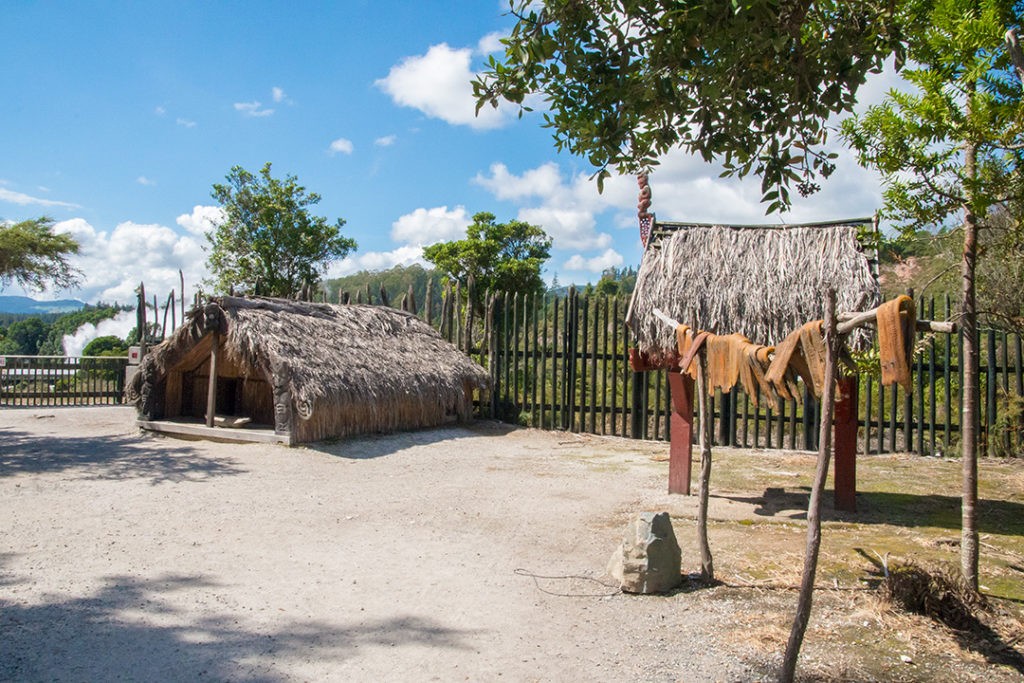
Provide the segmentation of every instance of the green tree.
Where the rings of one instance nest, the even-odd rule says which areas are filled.
[[[474,303],[479,304],[485,291],[517,292],[523,294],[544,292],[544,285],[541,275],[542,267],[550,256],[551,240],[541,227],[517,220],[497,224],[494,214],[482,212],[474,215],[473,222],[467,229],[465,239],[435,244],[424,249],[424,258],[431,263],[451,281],[461,283],[464,288],[468,285],[469,276],[473,277],[477,299]]]
[[[83,350],[83,356],[126,356],[128,352],[128,344],[122,339],[114,335],[108,335],[95,338],[88,343]]]
[[[637,272],[634,268],[630,267],[620,269],[613,267],[604,271],[599,281],[594,289],[600,294],[611,296],[616,295],[630,295],[635,287]]]
[[[595,167],[599,188],[612,169],[629,174],[647,170],[658,163],[658,158],[675,147],[724,163],[727,175],[758,174],[769,211],[788,206],[791,183],[804,193],[816,191],[815,175],[826,177],[834,170],[825,121],[836,113],[852,111],[858,87],[894,53],[901,59],[904,26],[912,16],[891,0],[837,0],[807,1],[749,0],[725,2],[642,0],[511,0],[511,8],[518,21],[506,39],[503,59],[491,58],[486,72],[473,84],[478,108],[505,100],[529,110],[529,96],[540,92],[549,111],[544,122],[553,130],[556,146],[586,158]]]
[[[70,235],[54,233],[54,220],[46,216],[0,226],[0,290],[15,282],[28,289],[43,289],[49,284],[61,289],[76,286],[82,274],[69,263],[69,256],[79,253],[79,245]]]
[[[214,277],[211,283],[216,290],[225,292],[231,289],[274,296],[289,296],[299,292],[304,285],[317,283],[328,265],[333,261],[343,258],[358,246],[353,239],[341,235],[344,219],[330,225],[326,218],[312,215],[309,210],[321,201],[320,195],[307,192],[294,175],[282,179],[271,177],[271,163],[266,163],[257,176],[236,165],[226,177],[227,184],[214,184],[212,194],[224,210],[225,218],[208,236],[208,264]]]
[[[960,322],[963,330],[964,393],[961,435],[963,468],[961,559],[962,576],[974,589],[978,590],[977,449],[979,426],[979,351],[977,344],[976,280],[979,232],[988,225],[997,206],[1019,206],[1024,197],[1020,166],[1024,149],[1024,106],[1019,75],[1014,72],[1006,31],[1020,24],[1020,0],[935,0],[926,27],[912,38],[908,54],[912,66],[903,73],[915,92],[890,92],[883,104],[871,108],[862,116],[844,121],[843,134],[859,155],[861,163],[881,171],[885,180],[885,212],[907,232],[955,222],[962,235]]]
[[[36,316],[13,323],[7,330],[6,337],[13,345],[13,350],[8,352],[17,355],[36,355],[41,345],[45,340],[49,330],[49,326]]]

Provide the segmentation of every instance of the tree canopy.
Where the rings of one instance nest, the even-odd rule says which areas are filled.
[[[6,225],[0,224],[0,290],[15,282],[28,289],[43,289],[49,284],[62,289],[73,287],[79,282],[80,272],[71,265],[68,257],[79,252],[79,246],[72,236],[54,232],[54,219],[45,216]]]
[[[979,359],[976,290],[979,233],[998,213],[996,207],[1012,212],[1024,205],[1024,186],[1020,175],[1024,141],[1024,59],[1017,48],[1013,32],[1019,27],[1022,4],[1017,0],[933,0],[927,24],[912,36],[908,55],[913,66],[903,73],[915,92],[890,92],[883,103],[869,109],[863,116],[844,121],[843,133],[860,156],[861,163],[881,171],[885,185],[885,212],[910,232],[958,220],[962,238],[960,323],[963,330],[962,514],[961,571],[964,579],[974,590],[978,589],[979,536],[977,522],[977,446],[979,430]]]
[[[424,249],[424,258],[431,263],[451,281],[467,286],[469,277],[473,276],[475,289],[480,298],[485,290],[523,293],[541,293],[545,289],[540,271],[550,255],[551,240],[541,227],[517,220],[497,224],[494,214],[482,212],[473,215],[473,222],[467,229],[465,239],[435,244]]]
[[[769,211],[789,206],[791,185],[806,194],[816,190],[815,176],[827,177],[834,170],[825,121],[834,114],[852,111],[858,87],[893,54],[902,62],[905,27],[914,20],[913,3],[887,0],[824,0],[818,1],[736,0],[729,2],[638,0],[595,0],[583,3],[572,0],[511,0],[511,9],[518,20],[506,39],[503,58],[490,58],[488,69],[473,83],[478,108],[505,100],[529,110],[532,95],[540,94],[546,107],[545,122],[554,132],[556,146],[586,158],[595,167],[599,185],[614,169],[628,174],[648,170],[667,152],[676,147],[724,164],[727,175],[758,174]]]
[[[232,167],[225,184],[214,184],[212,194],[225,212],[225,218],[208,236],[208,264],[214,277],[212,283],[216,290],[225,292],[231,289],[274,296],[289,296],[300,291],[305,284],[316,284],[331,262],[343,258],[357,247],[355,240],[340,234],[345,221],[339,218],[332,225],[326,218],[310,214],[310,209],[321,201],[320,195],[307,192],[291,174],[280,180],[271,176],[271,163],[266,163],[256,176],[240,166]]]

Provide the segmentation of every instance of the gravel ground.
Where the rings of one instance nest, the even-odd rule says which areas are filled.
[[[0,680],[183,680],[290,681],[294,680],[741,681],[758,679],[762,671],[722,641],[716,627],[732,606],[709,590],[681,591],[666,597],[627,596],[607,586],[606,564],[627,523],[638,511],[672,509],[688,572],[697,568],[688,520],[677,519],[692,499],[667,496],[666,445],[502,427],[489,423],[295,448],[185,441],[142,434],[135,429],[133,408],[3,409],[0,418]]]

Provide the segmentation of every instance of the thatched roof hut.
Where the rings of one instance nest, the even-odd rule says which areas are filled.
[[[858,240],[858,234],[871,227],[871,218],[843,221],[794,225],[745,226],[654,221],[651,226],[628,316],[638,350],[653,359],[670,357],[676,347],[675,333],[652,313],[655,308],[685,324],[718,334],[741,333],[759,344],[774,345],[805,322],[823,317],[824,293],[829,286],[837,291],[839,311],[860,311],[876,306],[881,298],[872,254],[867,253]]]
[[[335,437],[433,426],[470,417],[473,391],[488,386],[488,373],[414,315],[386,307],[359,305],[340,306],[263,298],[219,297],[193,310],[183,326],[146,356],[127,389],[128,398],[136,403],[141,422],[160,420],[194,421],[207,414],[211,364],[215,365],[215,403],[217,415],[246,417],[254,424],[270,428],[287,443],[309,442]]]

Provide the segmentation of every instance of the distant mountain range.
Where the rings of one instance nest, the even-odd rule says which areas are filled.
[[[62,313],[80,310],[86,305],[83,301],[75,300],[38,301],[29,297],[19,296],[6,296],[0,295],[0,313],[29,314],[37,314]]]

